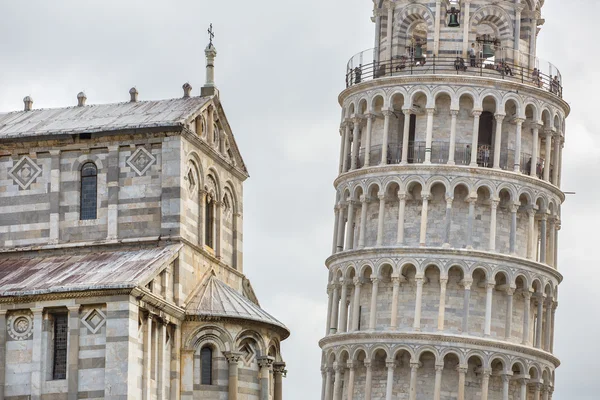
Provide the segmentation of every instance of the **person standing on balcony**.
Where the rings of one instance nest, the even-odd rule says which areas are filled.
[[[476,67],[476,58],[475,43],[472,43],[472,45],[470,49],[469,50],[470,62],[470,66],[472,67]]]

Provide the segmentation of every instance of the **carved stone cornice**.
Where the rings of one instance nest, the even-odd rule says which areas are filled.
[[[527,357],[545,361],[557,368],[560,364],[560,360],[550,353],[543,350],[514,343],[478,337],[431,333],[376,331],[378,332],[366,331],[362,332],[352,332],[335,335],[330,335],[325,337],[319,341],[319,345],[324,351],[336,346],[360,345],[364,345],[368,343],[379,344],[411,346],[417,347],[422,346],[430,346],[432,342],[443,343],[445,347],[464,347],[468,349],[474,348],[485,348],[487,352],[495,350],[499,353],[505,354],[507,351]]]

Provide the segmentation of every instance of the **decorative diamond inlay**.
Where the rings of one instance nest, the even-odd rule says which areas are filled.
[[[24,311],[11,314],[8,319],[7,327],[8,329],[8,333],[12,339],[17,340],[26,340],[31,336],[33,328],[33,317],[32,312]]]
[[[23,189],[28,189],[29,187],[42,172],[42,169],[32,160],[28,156],[24,156],[17,162],[9,172],[9,175],[14,181],[17,184]]]
[[[89,331],[93,334],[97,333],[100,329],[106,322],[106,316],[101,310],[97,309],[92,309],[87,312],[82,319],[82,323],[87,327]]]
[[[140,147],[127,159],[126,163],[140,176],[144,175],[151,166],[156,162],[156,158],[147,150],[143,147]]]

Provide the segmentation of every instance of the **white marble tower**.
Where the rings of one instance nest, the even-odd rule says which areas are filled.
[[[569,106],[562,98],[562,78],[555,66],[536,57],[537,34],[544,22],[540,12],[544,1],[434,0],[374,1],[375,48],[355,55],[348,64],[345,90],[338,96],[342,110],[339,175],[336,179],[335,227],[331,257],[327,258],[329,307],[325,337],[319,342],[322,349],[323,400],[480,400],[551,400],[559,360],[553,355],[554,324],[558,287],[562,279],[557,263],[558,234],[564,193],[560,190],[562,153]]]

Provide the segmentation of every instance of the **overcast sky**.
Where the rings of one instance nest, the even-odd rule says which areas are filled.
[[[76,94],[84,89],[90,104],[127,101],[129,88],[137,86],[142,100],[181,97],[183,83],[189,81],[198,95],[204,80],[206,29],[211,21],[215,26],[217,51],[216,79],[222,102],[251,176],[245,186],[244,271],[252,281],[263,307],[286,323],[293,335],[282,346],[289,373],[284,385],[286,400],[318,399],[321,387],[319,340],[324,332],[327,296],[325,260],[331,249],[333,226],[334,179],[337,171],[340,110],[336,99],[344,84],[345,64],[353,54],[373,46],[372,4],[370,0],[234,1],[44,1],[1,1],[0,6],[0,111],[20,110],[24,95],[32,95],[35,108],[76,105]],[[547,0],[543,11],[546,21],[540,36],[538,55],[560,67],[565,87],[564,94],[573,109],[567,123],[563,190],[578,192],[564,204],[560,248],[560,270],[566,278],[560,289],[555,351],[564,364],[558,371],[554,400],[598,400],[600,391],[598,356],[600,352],[600,280],[591,251],[597,248],[599,216],[600,139],[598,135],[597,74],[599,46],[592,31],[600,14],[598,0]]]

